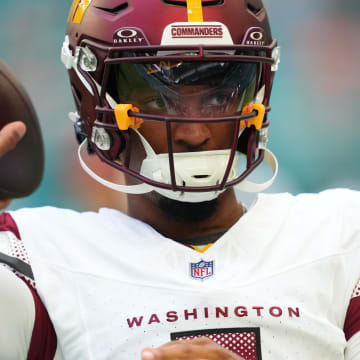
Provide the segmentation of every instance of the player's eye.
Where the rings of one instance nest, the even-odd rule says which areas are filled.
[[[211,95],[206,97],[203,103],[204,106],[209,106],[214,107],[221,106],[225,106],[229,98],[230,97],[226,94],[223,94],[219,93],[221,94],[217,94]]]
[[[147,98],[141,101],[140,106],[141,109],[148,111],[153,111],[157,112],[166,110],[166,105],[162,97],[158,96],[154,97]]]

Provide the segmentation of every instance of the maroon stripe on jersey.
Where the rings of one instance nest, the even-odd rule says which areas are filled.
[[[35,319],[33,332],[27,358],[27,360],[53,360],[56,352],[57,344],[57,339],[56,334],[46,309],[35,289],[25,281],[23,282],[27,285],[31,292],[34,300],[35,306]]]
[[[347,341],[354,335],[360,331],[360,296],[351,299],[347,312],[344,326],[344,330],[345,336]]]
[[[18,228],[14,220],[10,214],[5,212],[1,214],[0,215],[0,231],[11,231],[20,241],[20,236]]]
[[[46,309],[35,289],[26,281],[19,276],[20,279],[27,285],[33,296],[35,307],[35,320],[27,360],[53,360],[56,352],[57,342],[56,334]],[[2,213],[0,216],[0,231],[10,231],[20,240],[21,240],[19,231],[15,221],[9,213]]]

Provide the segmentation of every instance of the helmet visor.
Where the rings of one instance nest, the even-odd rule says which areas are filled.
[[[234,62],[205,62],[161,61],[157,63],[140,64],[136,63],[120,63],[112,65],[109,91],[118,103],[130,103],[138,107],[142,113],[165,115],[176,115],[200,117],[213,117],[230,116],[241,112],[243,106],[254,98],[258,65],[254,63]]]

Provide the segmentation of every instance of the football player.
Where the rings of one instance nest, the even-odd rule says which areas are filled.
[[[294,196],[288,194],[268,195],[260,194],[250,210],[237,201],[234,189],[259,193],[270,186],[277,173],[277,159],[267,148],[271,87],[280,59],[279,45],[272,37],[265,7],[261,0],[74,0],[60,57],[68,71],[76,108],[70,115],[80,144],[78,154],[81,165],[90,176],[111,189],[128,193],[128,214],[105,208],[96,213],[54,208],[23,209],[2,214],[0,218],[0,289],[0,359],[93,359],[192,360],[359,359],[360,355],[360,220],[360,194],[349,190],[337,190]],[[87,164],[88,153],[127,175],[125,184],[112,183],[93,171]],[[261,184],[251,182],[248,177],[263,160],[269,165],[273,173],[270,179]]]

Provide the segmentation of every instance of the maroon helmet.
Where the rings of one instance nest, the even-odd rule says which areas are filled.
[[[274,74],[281,58],[277,41],[272,39],[266,10],[261,0],[75,0],[69,14],[67,32],[62,50],[62,60],[69,72],[70,80],[77,111],[70,116],[74,122],[78,140],[83,144],[78,148],[82,167],[96,180],[113,189],[130,193],[144,193],[154,190],[172,199],[189,202],[211,200],[230,187],[235,186],[245,191],[260,191],[271,184],[277,172],[277,161],[266,147],[269,123],[267,117]],[[173,151],[172,126],[179,122],[204,123],[232,123],[233,127],[231,138],[225,148],[208,151],[195,151],[180,153]],[[136,184],[128,186],[110,183],[94,173],[82,160],[81,154],[86,149],[95,153],[104,162],[132,177]],[[142,134],[141,126],[145,122],[161,122],[167,137],[168,149],[166,153],[156,153]],[[254,184],[244,179],[265,159],[273,169],[274,177],[264,184]],[[139,167],[132,160],[135,135],[145,150],[145,157]],[[189,99],[197,104],[196,114],[192,113],[186,105]]]

